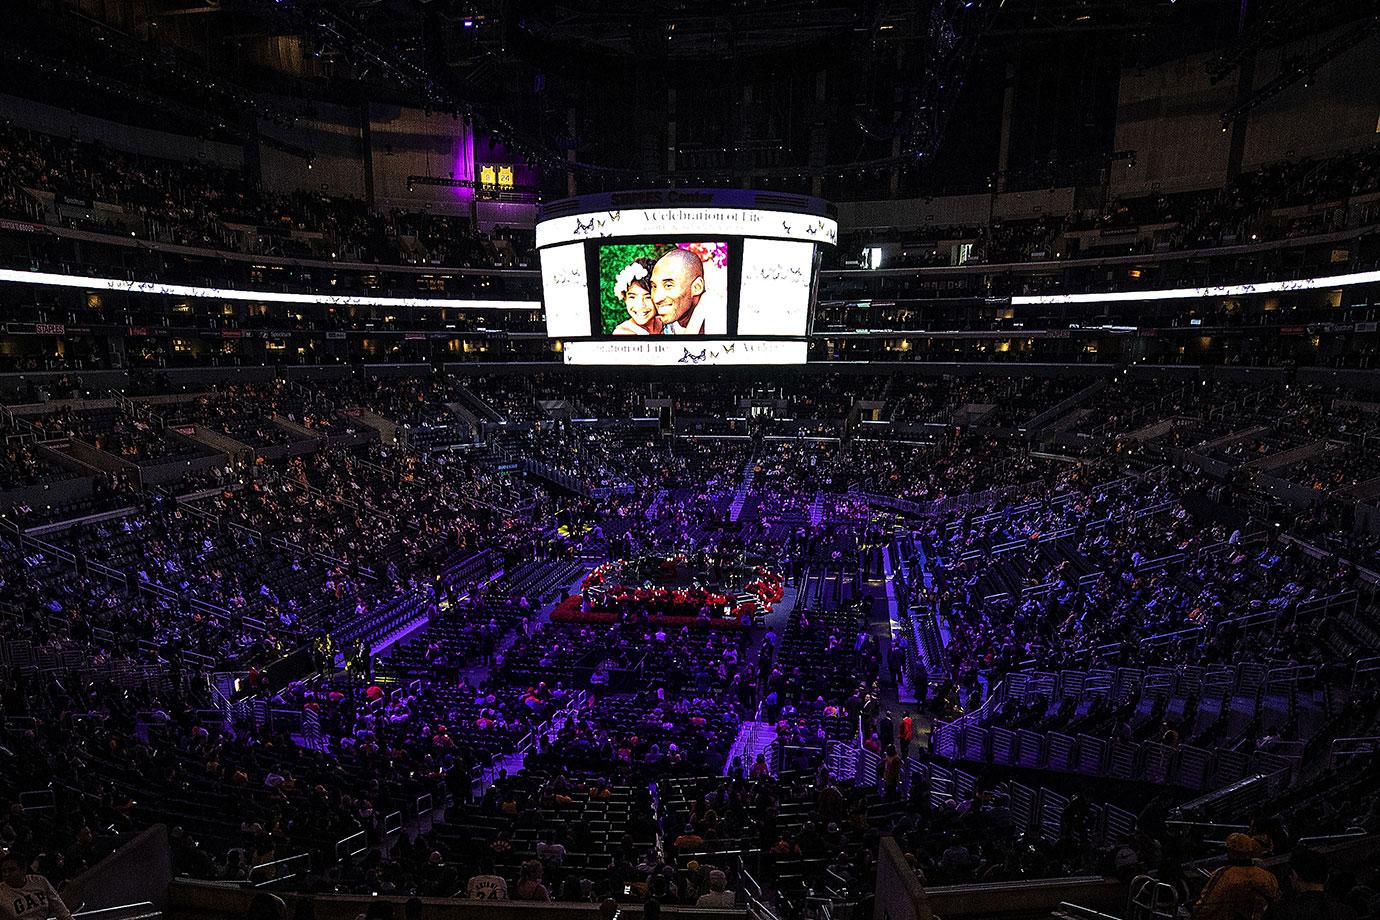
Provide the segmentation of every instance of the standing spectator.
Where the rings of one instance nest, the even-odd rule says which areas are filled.
[[[901,686],[905,661],[907,653],[907,643],[904,636],[899,636],[889,649],[887,661],[892,683],[896,688]]]
[[[761,779],[770,775],[770,769],[765,759],[765,755],[760,753],[756,757],[750,774],[753,779]]]
[[[902,756],[908,758],[910,755],[910,747],[914,737],[914,722],[911,712],[906,712],[901,721],[899,738],[900,742],[900,751]]]
[[[886,749],[886,755],[883,767],[883,780],[885,797],[889,800],[895,799],[898,794],[902,761],[894,745],[888,745]]]

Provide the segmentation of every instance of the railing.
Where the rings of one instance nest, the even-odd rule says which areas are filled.
[[[982,724],[990,707],[1004,697],[1023,699],[1035,694],[1056,700],[1060,681],[1072,681],[1077,673],[1060,677],[1052,674],[1010,674],[982,707],[952,723],[936,723],[930,739],[933,754],[953,760],[995,764],[1174,785],[1199,791],[1214,788],[1249,775],[1293,775],[1301,760],[1301,745],[1275,752],[1251,751],[1247,753],[1224,749],[1211,750],[1186,744],[1173,747],[1155,742],[1135,742],[1054,731],[1016,730]],[[1137,675],[1138,684],[1147,695],[1155,688],[1155,682],[1170,675],[1123,668],[1127,676]],[[1267,681],[1263,678],[1242,696],[1249,700],[1252,714],[1259,706],[1259,693]],[[1116,690],[1098,677],[1088,691],[1115,697]],[[1371,752],[1369,746],[1358,743],[1356,750],[1342,750],[1344,756]],[[1158,696],[1170,693],[1168,682]]]
[[[1093,844],[1107,845],[1130,840],[1134,833],[1137,819],[1133,813],[1108,803],[1091,805],[1086,824],[1069,829],[1064,822],[1064,813],[1070,798],[1046,787],[1034,787],[1013,781],[1005,785],[1013,828],[1020,834],[1033,833],[1050,842],[1059,840],[1067,830]],[[939,808],[950,799],[967,800],[975,795],[980,784],[977,775],[932,761],[922,761],[913,757],[904,762],[902,792],[906,798],[913,800],[917,794],[914,783],[925,783],[931,807]]]
[[[401,810],[395,810],[384,815],[383,824],[383,829],[385,837],[401,832],[403,824],[403,815]]]
[[[41,811],[52,810],[56,808],[55,792],[51,789],[35,790],[20,792],[18,798],[19,803],[23,806],[25,811]]]
[[[857,774],[857,748],[847,742],[831,741],[826,743],[826,763],[831,776],[839,780],[855,781]]]
[[[1170,819],[1165,822],[1166,828],[1173,831],[1181,837],[1207,843],[1221,843],[1232,833],[1246,833],[1249,829],[1248,825],[1177,819]]]
[[[1352,682],[1352,690],[1356,689],[1360,686],[1372,682],[1380,681],[1380,657],[1371,657],[1357,661],[1353,669]]]
[[[1052,913],[1054,917],[1063,918],[1063,920],[1122,920],[1120,918],[1086,907],[1069,902],[1061,902]]]
[[[151,901],[144,901],[86,911],[76,911],[72,913],[73,920],[155,920],[162,917],[162,913]]]
[[[990,716],[996,707],[1005,697],[1004,681],[997,685],[980,706],[950,723],[935,722],[931,736],[931,751],[937,755],[953,758],[958,756],[960,733],[968,726],[978,726]]]
[[[170,683],[169,671],[165,666],[143,663],[141,659],[121,658],[94,663],[82,650],[71,647],[54,648],[42,645],[35,647],[30,640],[11,640],[0,643],[0,664],[25,673],[63,673],[74,679],[100,677],[111,680],[121,688],[156,687]],[[184,676],[184,682],[192,679],[189,674]]]
[[[367,840],[365,834],[361,831],[343,838],[336,843],[334,850],[335,855],[338,861],[344,861],[355,857],[367,850]]]
[[[922,663],[931,679],[946,679],[950,673],[948,657],[945,651],[937,619],[937,611],[921,601],[912,601],[912,595],[918,587],[923,587],[923,572],[919,574],[918,584],[902,544],[909,543],[915,548],[915,536],[899,527],[886,551],[893,561],[893,572],[899,571],[899,582],[893,579],[899,611],[911,637],[910,654]],[[918,563],[922,568],[927,564],[921,548]],[[907,673],[914,674],[911,661],[906,661]]]
[[[318,711],[314,709],[305,709],[304,713],[302,735],[307,747],[313,750],[324,751],[326,747],[325,740],[320,725],[320,716]]]
[[[741,856],[738,857],[739,869],[738,876],[742,883],[742,890],[744,894],[749,915],[754,920],[780,920],[779,916],[763,898],[762,887],[748,871],[742,862]]]
[[[251,867],[249,877],[252,884],[258,888],[267,888],[310,873],[311,869],[311,860],[310,853],[304,852]]]
[[[1127,920],[1173,920],[1178,917],[1181,900],[1180,895],[1175,886],[1148,875],[1141,875],[1132,880],[1129,889],[1126,913]]]
[[[1343,832],[1336,834],[1305,837],[1296,841],[1295,847],[1323,847],[1368,836],[1369,832],[1361,826],[1352,825],[1347,827]]]
[[[1336,767],[1341,763],[1362,756],[1373,756],[1380,752],[1380,736],[1338,738],[1333,741],[1329,751],[1328,764],[1329,768]]]
[[[1253,806],[1266,798],[1285,782],[1285,777],[1275,774],[1257,773],[1183,803],[1171,811],[1171,816],[1204,820],[1211,822],[1220,816],[1247,814],[1253,810]]]

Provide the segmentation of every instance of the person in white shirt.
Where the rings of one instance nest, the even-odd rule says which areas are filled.
[[[709,891],[699,896],[695,903],[696,908],[729,909],[735,907],[736,893],[727,889],[727,877],[723,871],[715,869],[709,873],[708,881]]]
[[[0,920],[48,920],[51,916],[61,920],[71,920],[71,914],[61,898],[47,879],[40,875],[27,874],[22,860],[14,854],[8,854],[0,860]]]
[[[492,864],[486,861],[480,872],[469,879],[466,888],[466,897],[470,900],[509,900],[508,886],[505,878],[494,873]]]

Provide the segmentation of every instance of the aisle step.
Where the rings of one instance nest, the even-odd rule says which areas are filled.
[[[738,734],[726,757],[722,775],[728,776],[731,771],[735,758],[740,758],[745,772],[750,772],[758,754],[768,755],[767,759],[770,764],[770,751],[777,738],[777,732],[774,724],[756,721],[746,721],[740,724]]]

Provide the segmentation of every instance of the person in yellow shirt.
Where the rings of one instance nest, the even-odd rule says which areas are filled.
[[[1214,872],[1208,880],[1194,906],[1193,920],[1261,920],[1267,908],[1280,899],[1281,893],[1278,881],[1274,875],[1255,862],[1261,851],[1258,841],[1245,833],[1232,833],[1225,841],[1228,863]]]

